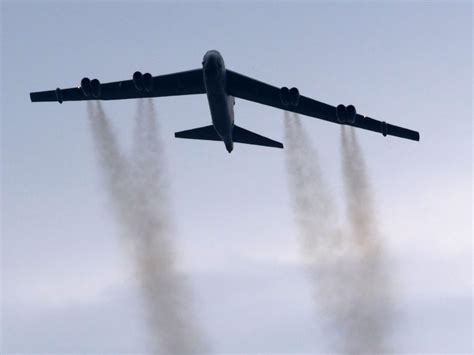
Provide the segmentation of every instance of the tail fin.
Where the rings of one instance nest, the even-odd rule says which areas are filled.
[[[198,128],[188,130],[174,133],[176,138],[194,139],[201,140],[222,141],[222,139],[220,138],[215,130],[213,125],[209,125],[211,126],[206,126]]]
[[[249,144],[263,146],[278,148],[283,148],[283,144],[263,136],[257,134],[242,128],[234,125],[233,134],[233,141],[239,143]]]

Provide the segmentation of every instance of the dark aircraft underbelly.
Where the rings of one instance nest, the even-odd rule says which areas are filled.
[[[222,92],[223,93],[208,93],[208,97],[210,110],[213,124],[215,128],[218,133],[222,138],[231,137],[232,131],[232,124],[231,113],[229,107],[229,98],[226,94]]]

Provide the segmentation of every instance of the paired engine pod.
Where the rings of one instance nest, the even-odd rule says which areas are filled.
[[[346,106],[342,104],[341,104],[336,107],[336,116],[339,123],[343,124],[347,122],[350,123],[354,123],[356,118],[356,110],[354,106],[352,105]]]
[[[282,87],[280,90],[280,95],[281,103],[285,106],[289,105],[296,106],[298,105],[300,96],[299,91],[298,89],[294,87],[290,89],[287,87]]]
[[[133,75],[132,79],[135,87],[138,91],[142,91],[151,92],[153,88],[153,78],[151,74],[149,73],[142,74],[140,71],[136,71]]]

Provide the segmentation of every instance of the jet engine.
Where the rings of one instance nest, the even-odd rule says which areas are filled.
[[[146,92],[151,92],[153,88],[153,78],[151,74],[149,73],[145,73],[142,78],[143,80],[143,87]]]
[[[346,107],[347,115],[347,122],[352,123],[354,123],[356,118],[356,110],[354,106],[352,105],[350,105]]]
[[[298,105],[300,96],[299,91],[297,88],[294,87],[289,90],[289,103],[294,106],[296,106]]]
[[[280,96],[281,102],[284,106],[289,105],[290,101],[290,90],[286,87],[282,87],[280,90]]]
[[[98,79],[94,79],[90,81],[91,93],[94,98],[99,98],[101,94],[101,84],[99,80]]]
[[[139,91],[143,90],[143,76],[141,72],[140,71],[136,71],[133,75],[133,81],[135,88]]]
[[[336,107],[336,116],[338,121],[342,124],[346,122],[347,120],[348,113],[347,112],[347,108],[343,105],[341,104]]]
[[[91,81],[89,78],[85,77],[81,80],[81,89],[84,95],[84,96],[89,97],[91,94]]]

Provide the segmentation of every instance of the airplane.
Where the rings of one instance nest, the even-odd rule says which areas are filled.
[[[55,102],[93,100],[115,100],[199,94],[207,94],[212,121],[212,125],[174,133],[176,138],[218,141],[223,141],[228,152],[233,152],[233,142],[278,148],[282,148],[284,144],[234,125],[234,113],[235,97],[303,115],[380,133],[384,136],[390,135],[419,142],[420,136],[418,132],[381,121],[359,114],[353,105],[346,106],[341,104],[335,107],[301,95],[296,87],[283,87],[279,88],[226,69],[222,55],[217,50],[209,50],[203,57],[202,68],[164,75],[153,76],[149,73],[134,72],[131,80],[103,83],[96,79],[83,78],[79,87],[29,93],[32,102]]]

